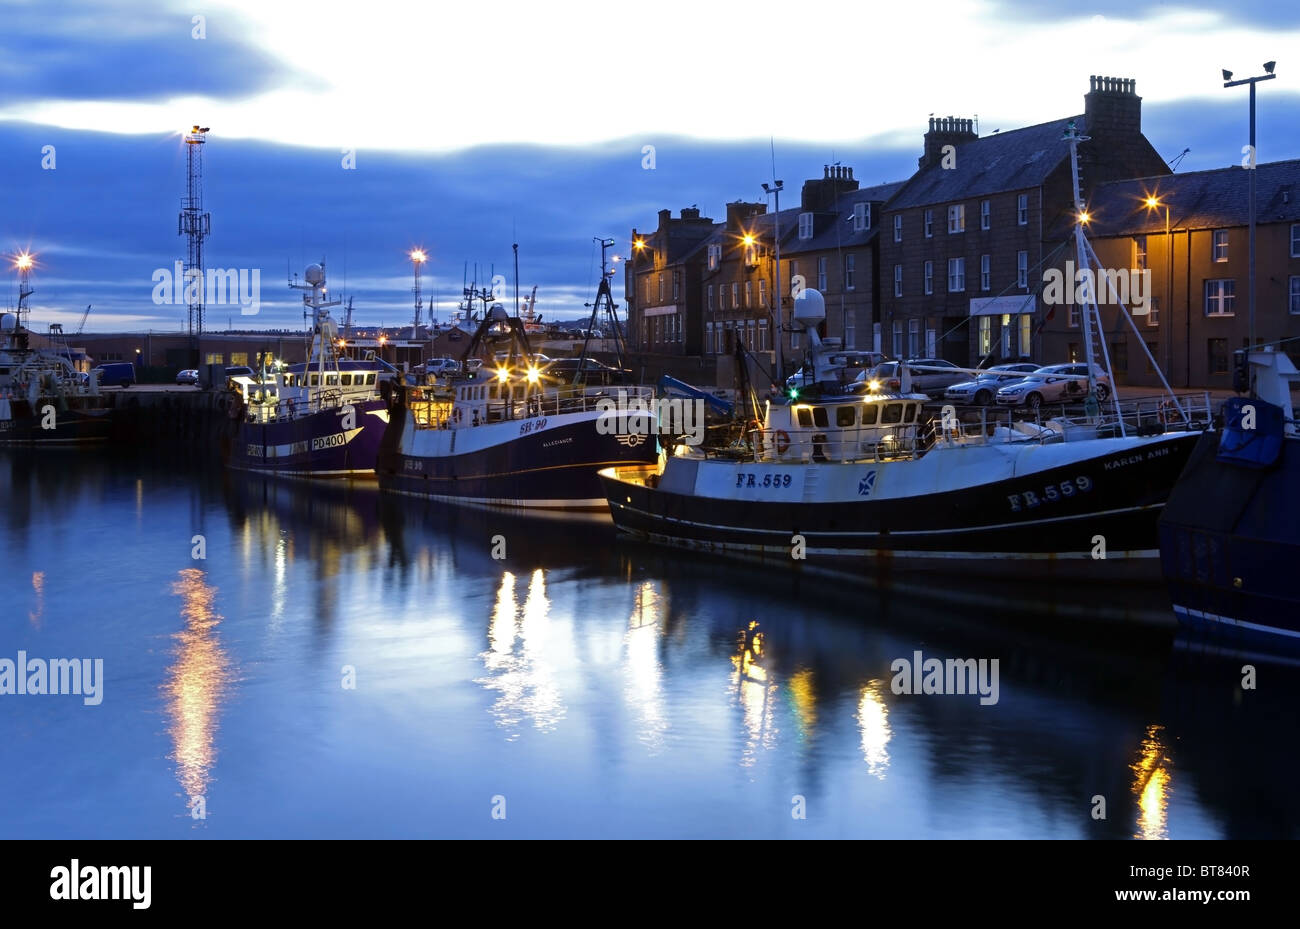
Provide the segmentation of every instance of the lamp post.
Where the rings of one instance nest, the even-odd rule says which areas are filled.
[[[774,196],[773,230],[774,246],[774,278],[772,292],[776,314],[775,319],[775,366],[778,386],[784,386],[783,337],[783,290],[781,286],[779,208],[779,195],[783,188],[783,181],[774,179],[773,185],[762,183],[765,193]]]
[[[1256,83],[1274,78],[1275,61],[1268,61],[1263,66],[1266,74],[1244,79],[1232,80],[1233,72],[1223,69],[1224,88],[1249,84],[1249,163],[1246,167],[1249,171],[1249,223],[1248,346],[1252,351],[1255,347],[1256,333],[1255,255],[1256,251],[1256,172],[1257,159],[1256,136]]]
[[[1163,207],[1165,224],[1166,262],[1166,289],[1164,293],[1166,315],[1165,324],[1168,335],[1165,340],[1167,344],[1167,364],[1172,367],[1173,350],[1172,345],[1173,334],[1172,329],[1172,300],[1173,277],[1172,265],[1173,257],[1169,205],[1160,201],[1155,195],[1149,195],[1145,201],[1145,205],[1149,212]]]

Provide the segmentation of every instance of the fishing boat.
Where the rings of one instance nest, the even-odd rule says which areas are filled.
[[[325,261],[307,267],[303,284],[289,283],[292,288],[304,291],[303,302],[314,323],[306,362],[289,365],[270,363],[256,376],[231,377],[223,401],[235,426],[228,463],[234,469],[303,477],[373,477],[379,445],[390,416],[385,396],[396,370],[372,354],[364,360],[342,357],[338,330],[328,310],[341,301],[327,301]]]
[[[1285,353],[1267,349],[1237,352],[1236,385],[1245,395],[1229,399],[1223,407],[1221,428],[1202,437],[1173,490],[1159,524],[1162,566],[1178,619],[1190,627],[1199,627],[1232,639],[1300,643],[1300,589],[1291,573],[1300,559],[1300,438],[1292,404],[1291,387],[1300,383],[1300,373]]]
[[[540,509],[605,511],[607,506],[597,474],[602,468],[647,465],[657,460],[658,446],[652,388],[604,383],[586,384],[585,354],[565,377],[553,376],[531,348],[525,321],[496,304],[486,308],[461,360],[485,357],[493,360],[474,370],[464,362],[451,376],[424,374],[421,383],[400,385],[394,392],[391,422],[381,446],[377,471],[380,488],[396,492],[469,504]],[[613,312],[608,266],[602,260],[602,274],[594,307]],[[611,415],[613,406],[622,404],[623,413]]]
[[[780,396],[759,407],[756,395],[726,441],[666,449],[653,467],[610,467],[600,474],[615,524],[628,533],[652,541],[866,573],[900,569],[1022,577],[1032,570],[1040,576],[1158,580],[1157,519],[1172,487],[1210,418],[1208,395],[1176,397],[1166,383],[1164,397],[1123,402],[1112,392],[1103,408],[1098,384],[1111,372],[1095,293],[1081,308],[1088,375],[1084,413],[1018,422],[1011,414],[982,410],[974,422],[928,412],[925,395],[910,393],[910,372],[920,367],[904,365],[900,392],[839,393],[832,383],[819,395]],[[807,288],[795,297],[794,325],[809,338],[811,372],[832,369],[830,349],[817,334],[826,313],[821,293]],[[1101,267],[1083,232],[1084,209],[1075,172],[1075,201],[1079,217],[1074,232],[1079,267]],[[1079,138],[1072,125],[1067,133],[1074,154]],[[1116,298],[1122,318],[1134,323]]]
[[[111,424],[111,412],[95,378],[76,370],[67,346],[61,342],[62,331],[58,323],[50,326],[50,348],[35,347],[27,323],[29,311],[28,299],[34,291],[30,284],[30,271],[34,263],[32,255],[24,254],[14,259],[19,275],[19,298],[15,312],[0,314],[0,445],[39,446],[73,446],[102,442],[108,438]]]

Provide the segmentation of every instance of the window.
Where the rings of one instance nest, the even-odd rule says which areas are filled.
[[[1072,342],[1067,344],[1067,356],[1069,363],[1078,362],[1080,359],[1079,343],[1074,343]]]
[[[759,320],[759,351],[765,351],[770,349],[768,334],[768,321],[765,317]]]
[[[1213,232],[1212,247],[1212,260],[1215,262],[1226,262],[1228,259],[1228,230],[1216,230]]]
[[[721,254],[722,248],[720,244],[712,244],[708,246],[708,269],[711,271],[716,271],[720,264]]]
[[[882,352],[882,325],[879,323],[873,323],[872,331],[872,340],[873,338],[872,350],[878,352]]]
[[[711,322],[706,324],[705,354],[715,354],[715,324]]]
[[[856,406],[840,406],[836,408],[836,424],[838,428],[846,428],[856,426]]]
[[[819,257],[817,267],[818,290],[825,292],[827,288],[827,268],[828,258],[824,257]]]
[[[675,304],[680,298],[680,273],[677,271],[673,271],[673,299]]]
[[[766,283],[765,279],[760,279],[758,283],[759,303],[760,307],[767,307],[767,296]]]
[[[920,319],[909,319],[908,344],[908,358],[916,358],[920,352]]]
[[[813,220],[813,214],[809,212],[799,214],[798,222],[798,238],[802,240],[807,240],[812,238],[814,225]]]
[[[980,267],[980,286],[982,291],[989,291],[991,288],[991,257],[987,254],[981,256]]]
[[[1229,373],[1228,340],[1224,338],[1213,338],[1207,340],[1207,353],[1208,373],[1212,375],[1221,375]]]
[[[854,310],[850,309],[846,309],[844,315],[844,348],[848,349],[852,349],[856,347],[856,314]]]
[[[965,288],[965,262],[964,258],[951,258],[948,262],[948,288],[949,292],[962,292]]]
[[[979,316],[979,353],[981,357],[988,356],[991,352],[991,323],[992,317],[987,315]]]
[[[206,360],[205,364],[224,364],[224,353],[206,353],[205,356]],[[106,352],[105,357],[106,360],[120,360],[120,355],[113,359],[109,359]]]
[[[1072,303],[1069,305],[1067,325],[1071,328],[1077,328],[1080,324],[1079,309],[1078,305]]]
[[[1292,314],[1300,314],[1300,275],[1292,275],[1289,279],[1289,312]]]
[[[924,262],[923,269],[924,292],[927,296],[933,293],[933,262],[929,260]]]
[[[924,211],[923,223],[924,235],[927,239],[933,237],[933,211],[929,209]]]
[[[248,366],[248,352],[236,352],[231,354],[230,364],[233,366]]]
[[[926,353],[927,357],[934,357],[936,354],[936,346],[937,334],[935,329],[931,328],[927,328],[926,333]]]
[[[897,243],[902,241],[902,217],[901,214],[894,216],[893,225],[893,241]],[[1295,239],[1294,226],[1293,228],[1293,242]]]
[[[1028,289],[1028,253],[1025,249],[1017,252],[1017,286],[1023,289]]]
[[[894,265],[894,297],[902,297],[902,286],[903,268],[901,264]]]
[[[856,256],[852,253],[845,256],[844,279],[844,290],[851,291],[855,290],[855,260]]]
[[[1231,279],[1205,280],[1205,316],[1225,316],[1234,314],[1235,304],[1235,281]]]
[[[1290,251],[1291,257],[1300,257],[1300,223],[1291,224],[1290,231],[1291,244]]]
[[[991,227],[990,200],[981,200],[980,219],[980,226],[982,230],[989,230]]]
[[[902,356],[903,352],[902,325],[901,321],[895,321],[893,324],[893,329],[892,350],[893,354]]]
[[[948,206],[948,234],[964,233],[965,228],[965,221],[964,204],[958,204]]]
[[[739,282],[733,282],[731,285],[731,304],[734,309],[738,309],[741,307],[740,296],[740,286]]]
[[[871,205],[868,201],[854,204],[853,223],[853,230],[856,232],[866,231],[870,229],[871,225]]]
[[[1019,225],[1028,225],[1028,194],[1019,194],[1017,201],[1017,221]]]
[[[1002,314],[1001,318],[1000,333],[1000,345],[999,349],[1001,357],[1004,359],[1010,357],[1012,329],[1010,323],[1010,314]]]
[[[1134,236],[1134,252],[1133,267],[1139,271],[1147,269],[1147,237],[1144,235]]]
[[[744,307],[748,308],[751,306],[752,290],[752,285],[750,281],[746,281],[744,284]]]
[[[714,297],[714,285],[710,283],[707,287],[707,309],[711,312],[715,309]]]
[[[1033,354],[1031,345],[1032,337],[1032,326],[1033,314],[1026,313],[1020,315],[1020,329],[1019,352],[1022,357],[1029,358]]]
[[[796,330],[791,332],[790,340],[791,348],[794,349],[800,349],[801,340],[801,332]]]
[[[1127,373],[1128,368],[1127,349],[1127,339],[1110,343],[1110,352],[1112,364],[1114,372],[1121,374]]]
[[[664,276],[662,272],[657,275],[658,295],[658,303],[662,306],[664,299]]]
[[[1147,322],[1149,327],[1157,327],[1159,323],[1160,301],[1159,297],[1151,296],[1149,302],[1149,309],[1147,317]]]
[[[719,310],[727,310],[727,298],[726,300],[727,290],[726,285],[723,284],[718,287]]]

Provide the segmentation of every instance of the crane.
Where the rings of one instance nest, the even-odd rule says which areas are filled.
[[[80,321],[76,334],[78,337],[82,334],[89,315],[91,311],[92,306],[88,305]]]

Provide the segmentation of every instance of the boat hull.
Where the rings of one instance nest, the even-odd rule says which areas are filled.
[[[996,576],[1022,576],[1035,563],[1034,573],[1065,576],[1147,579],[1157,576],[1157,515],[1198,437],[1194,433],[1135,439],[1102,439],[1044,445],[980,446],[932,451],[914,461],[795,464],[689,459],[669,460],[658,487],[648,487],[608,471],[601,474],[615,523],[623,530],[651,541],[760,556],[791,563],[946,572],[961,571]],[[798,547],[804,559],[791,558]]]
[[[605,510],[607,505],[598,475],[602,468],[647,465],[657,459],[657,442],[653,434],[631,436],[601,433],[596,427],[600,415],[595,410],[452,429],[414,429],[408,412],[390,428],[376,470],[381,489],[436,499],[492,506],[577,510]]]
[[[241,470],[304,477],[326,477],[373,476],[380,444],[389,418],[387,405],[382,399],[351,403],[353,422],[348,424],[346,408],[333,408],[293,418],[265,423],[239,421],[230,453],[229,466]]]
[[[74,446],[101,443],[109,438],[111,427],[111,409],[88,406],[85,402],[64,403],[61,411],[57,400],[38,400],[35,409],[24,399],[7,399],[7,410],[0,403],[0,446]],[[44,412],[46,405],[53,408],[53,415],[47,417]]]
[[[1293,572],[1300,561],[1300,440],[1285,439],[1276,462],[1269,468],[1248,468],[1218,460],[1219,433],[1205,435],[1194,451],[1160,521],[1162,568],[1178,618],[1189,626],[1202,627],[1229,638],[1285,640],[1300,647],[1300,595]]]

